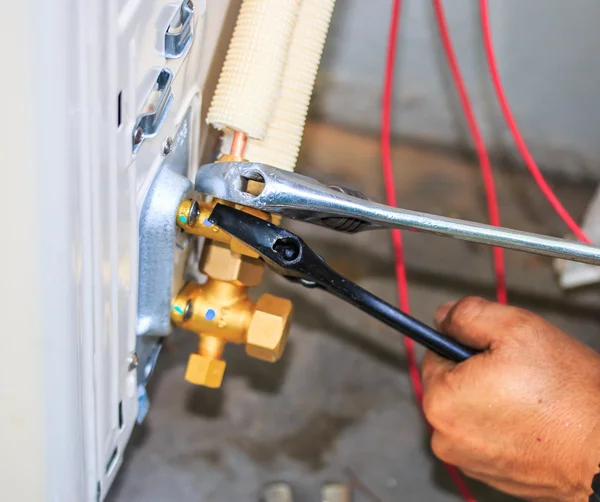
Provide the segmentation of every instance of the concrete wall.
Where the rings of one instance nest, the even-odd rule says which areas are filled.
[[[600,31],[598,27],[600,3],[596,0],[490,0],[490,13],[496,53],[507,94],[519,124],[538,161],[548,170],[558,171],[575,178],[600,178],[600,144],[599,138],[600,104],[597,95],[600,88]],[[378,131],[382,79],[391,0],[338,0],[322,64],[312,109],[313,115],[342,125],[374,132]],[[396,136],[455,147],[470,144],[443,56],[430,0],[404,0],[398,51],[394,106],[394,132]],[[481,124],[490,147],[497,153],[511,152],[513,146],[496,105],[494,94],[486,73],[487,69],[481,43],[478,4],[477,0],[446,0],[444,4],[457,55]]]

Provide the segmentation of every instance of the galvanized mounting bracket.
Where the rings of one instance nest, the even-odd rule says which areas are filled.
[[[142,207],[139,225],[139,260],[137,334],[136,352],[137,358],[138,422],[142,422],[149,408],[146,385],[155,366],[162,346],[162,339],[171,332],[170,312],[173,289],[180,287],[175,277],[175,262],[187,245],[188,237],[180,233],[176,225],[176,215],[180,203],[192,190],[192,183],[186,176],[189,166],[191,137],[190,132],[191,111],[188,111],[178,130],[174,140],[170,141],[168,150],[163,149],[164,160],[149,189]]]
[[[137,323],[137,336],[158,335],[164,336],[170,332],[170,319],[171,289],[174,266],[174,258],[178,229],[176,225],[176,214],[180,203],[193,188],[189,179],[162,166],[151,187],[144,203],[140,219],[138,316]]]
[[[157,93],[156,101],[148,106],[150,110],[139,115],[135,123],[132,134],[132,147],[134,154],[138,151],[144,140],[156,136],[164,120],[173,101],[173,95],[171,91],[171,85],[173,78],[173,73],[167,68],[163,68],[158,75],[156,82],[152,90]]]
[[[165,57],[168,59],[175,59],[183,56],[191,45],[194,36],[193,29],[194,5],[191,0],[183,0],[180,7],[173,17],[165,36]]]
[[[160,339],[171,332],[170,314],[172,297],[172,288],[177,235],[176,216],[179,205],[192,189],[192,185],[189,179],[172,171],[167,166],[162,166],[151,186],[143,206],[140,220],[138,313],[136,330],[138,339],[137,352],[139,361],[138,370],[138,384],[145,384],[153,368],[155,360],[154,353],[159,345]]]

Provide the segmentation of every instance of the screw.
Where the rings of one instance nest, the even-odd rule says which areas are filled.
[[[162,147],[162,154],[163,156],[167,156],[172,150],[173,146],[173,141],[172,137],[168,136],[164,141]]]
[[[193,201],[192,205],[190,207],[187,218],[187,223],[189,226],[193,226],[197,221],[200,214],[200,207],[198,202],[197,201]]]
[[[137,368],[139,362],[137,353],[134,352],[129,358],[129,364],[128,368],[130,372],[136,368]]]
[[[138,126],[135,130],[133,136],[133,141],[134,145],[138,145],[142,142],[143,138],[143,134],[144,132],[142,127]]]
[[[193,313],[193,308],[192,301],[188,300],[185,307],[183,315],[183,322],[187,322],[192,317]]]

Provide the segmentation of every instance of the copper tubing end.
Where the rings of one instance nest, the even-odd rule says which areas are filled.
[[[237,131],[235,131],[233,137],[232,145],[231,146],[230,155],[237,157],[243,158],[245,152],[247,141],[247,137],[245,133]]]

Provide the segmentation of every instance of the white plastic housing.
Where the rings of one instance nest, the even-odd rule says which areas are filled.
[[[195,0],[194,43],[184,59],[165,60],[160,41],[174,11],[180,7],[181,0],[32,0],[25,2],[0,2],[0,18],[7,21],[0,33],[6,64],[1,86],[4,102],[1,116],[4,179],[0,185],[0,213],[7,240],[3,240],[0,285],[4,339],[0,368],[2,411],[0,415],[0,500],[27,502],[56,501],[95,502],[104,498],[119,468],[137,415],[136,376],[129,366],[135,346],[135,323],[137,300],[138,217],[142,201],[160,161],[163,140],[173,135],[188,109],[193,113],[192,127],[198,140],[190,151],[190,166],[196,163],[202,138],[200,127],[204,86],[219,37],[231,35],[221,31],[230,2],[223,0]],[[145,142],[135,157],[132,152],[132,127],[148,92],[149,74],[165,66],[173,72],[173,104],[157,136]]]

